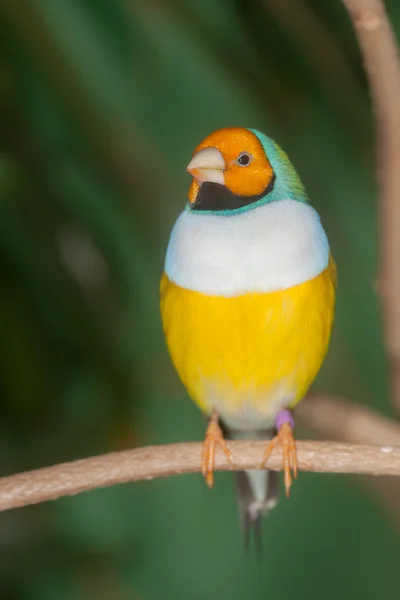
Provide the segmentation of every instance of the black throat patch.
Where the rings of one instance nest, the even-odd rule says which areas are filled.
[[[260,194],[252,196],[242,196],[233,193],[223,185],[217,183],[205,182],[201,184],[197,195],[195,203],[190,206],[192,211],[227,211],[241,208],[256,202],[272,191],[275,183],[275,172],[271,180],[268,185]]]

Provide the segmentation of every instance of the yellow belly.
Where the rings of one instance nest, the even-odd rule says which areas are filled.
[[[168,347],[174,365],[189,394],[205,413],[210,413],[214,408],[233,426],[255,426],[272,422],[281,407],[294,407],[305,394],[319,371],[328,347],[334,316],[336,269],[332,257],[328,268],[316,278],[288,289],[267,294],[249,293],[235,297],[208,296],[176,286],[164,273],[161,282],[161,314]]]

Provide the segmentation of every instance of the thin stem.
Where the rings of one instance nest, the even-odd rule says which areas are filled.
[[[343,0],[353,23],[362,54],[370,88],[376,120],[380,194],[380,230],[381,260],[379,289],[382,299],[385,338],[389,363],[391,387],[394,405],[400,413],[400,271],[399,267],[400,251],[400,113],[399,105],[400,91],[400,61],[396,39],[385,9],[384,3],[380,0]]]

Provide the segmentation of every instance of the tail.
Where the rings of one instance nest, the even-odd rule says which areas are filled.
[[[276,506],[278,499],[279,476],[277,472],[266,470],[249,470],[235,473],[239,512],[242,528],[244,535],[244,545],[246,550],[249,548],[251,535],[254,534],[256,546],[260,552],[261,549],[261,518],[266,515]],[[226,435],[228,439],[236,440],[253,439],[264,440],[268,441],[276,434],[274,429],[263,431],[245,431],[226,429]]]

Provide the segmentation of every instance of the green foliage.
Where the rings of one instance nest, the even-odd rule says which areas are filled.
[[[292,2],[295,13],[279,10],[279,3],[250,0],[179,0],[142,2],[115,0],[6,0],[2,8],[3,59],[0,65],[1,136],[0,141],[0,391],[1,395],[0,456],[1,475],[140,444],[202,439],[205,423],[178,382],[165,350],[158,311],[158,284],[170,228],[185,203],[189,181],[184,169],[194,147],[213,129],[234,124],[257,128],[274,138],[287,151],[327,229],[340,272],[337,319],[331,352],[315,386],[350,396],[390,413],[378,300],[373,290],[377,267],[377,212],[373,130],[366,85],[353,33],[340,2]],[[371,600],[396,594],[400,543],[389,516],[359,482],[337,476],[301,474],[289,503],[283,500],[264,526],[264,553],[262,561],[243,556],[232,481],[228,474],[219,474],[212,494],[197,475],[113,488],[0,515],[0,598],[39,600],[158,598],[301,599],[349,597]],[[400,28],[400,9],[394,0],[388,5],[396,28]]]

